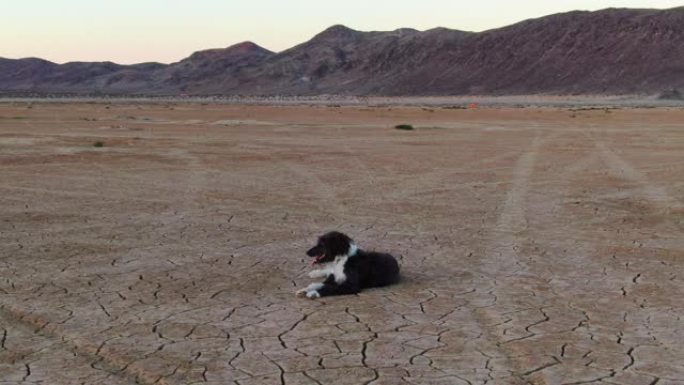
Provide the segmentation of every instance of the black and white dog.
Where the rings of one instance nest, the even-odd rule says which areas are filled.
[[[297,291],[297,296],[305,296],[311,299],[327,296],[350,294],[358,293],[362,288],[378,287],[396,283],[399,279],[399,266],[395,258],[389,254],[373,252],[366,252],[358,248],[350,237],[340,232],[330,232],[320,237],[316,245],[306,252],[309,257],[315,258],[312,265],[322,264],[323,268],[311,271],[308,277],[315,278],[325,278],[324,283],[313,283],[301,290]]]

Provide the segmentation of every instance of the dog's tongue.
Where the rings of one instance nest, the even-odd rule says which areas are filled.
[[[312,266],[316,264],[325,257],[325,254],[324,254],[317,256],[312,262],[311,264]]]

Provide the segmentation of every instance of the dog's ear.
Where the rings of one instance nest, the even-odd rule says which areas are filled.
[[[344,234],[339,232],[333,232],[326,234],[324,242],[326,248],[331,257],[335,257],[340,255],[344,255],[348,253],[350,246],[352,242],[351,238]]]

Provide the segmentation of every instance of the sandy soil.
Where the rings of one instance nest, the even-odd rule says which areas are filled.
[[[293,107],[190,105],[2,104],[0,114],[0,384],[449,384],[684,384],[684,128],[683,110],[451,109],[429,108]],[[311,282],[304,252],[320,233],[333,229],[348,232],[362,248],[390,251],[401,259],[404,278],[400,285],[314,301],[295,297],[295,291]],[[409,132],[392,129],[396,123],[412,123],[419,129]]]

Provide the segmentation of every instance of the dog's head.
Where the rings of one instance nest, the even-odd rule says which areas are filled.
[[[351,238],[344,234],[339,232],[334,231],[325,234],[319,237],[317,244],[307,251],[307,255],[315,259],[312,264],[326,263],[334,261],[337,256],[344,255],[353,255],[356,251],[356,247]]]

